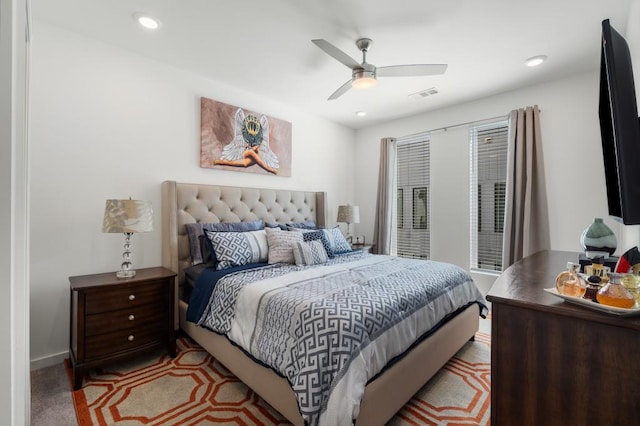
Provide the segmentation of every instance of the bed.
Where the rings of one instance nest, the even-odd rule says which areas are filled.
[[[176,298],[177,304],[175,326],[185,332],[293,424],[316,423],[321,417],[311,417],[301,408],[300,393],[291,379],[269,367],[267,363],[258,361],[237,343],[233,343],[225,336],[187,320],[188,305],[185,295],[188,291],[186,273],[193,264],[186,225],[193,223],[262,221],[266,223],[280,224],[315,222],[320,228],[328,224],[326,194],[321,192],[250,188],[183,183],[166,181],[162,183],[163,265],[177,272]],[[335,399],[339,406],[344,398],[330,398],[320,423],[333,424],[342,423],[346,416],[354,417],[357,425],[385,424],[478,330],[479,318],[485,308],[481,294],[475,301],[433,320],[435,325],[420,334],[419,338],[397,355],[391,354],[384,360],[389,364],[366,376],[364,389],[351,404],[348,413],[337,413],[331,407]],[[365,253],[346,253],[347,260],[337,258],[320,267],[342,267],[335,264],[343,263],[349,268],[358,269],[357,273],[369,269],[387,269],[397,260]],[[325,282],[323,274],[316,271],[316,282]],[[350,388],[349,381],[343,378],[338,386]],[[308,275],[312,272],[298,271],[299,275]]]

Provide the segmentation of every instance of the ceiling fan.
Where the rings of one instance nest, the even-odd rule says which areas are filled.
[[[372,87],[377,83],[377,77],[393,77],[434,75],[443,74],[447,68],[447,64],[418,64],[398,65],[378,67],[366,62],[366,55],[372,44],[372,40],[368,38],[361,38],[356,41],[357,48],[361,51],[363,56],[362,63],[359,63],[351,57],[335,46],[323,39],[315,39],[311,41],[326,53],[348,67],[352,70],[352,77],[335,91],[328,99],[331,100],[336,99],[342,95],[352,87],[359,89],[364,89]]]

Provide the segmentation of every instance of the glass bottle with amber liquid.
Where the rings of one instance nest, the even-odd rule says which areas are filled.
[[[621,280],[624,274],[616,273],[609,273],[609,282],[599,290],[596,296],[597,300],[600,304],[622,308],[633,308],[635,304],[635,298],[631,292],[621,284]]]
[[[567,269],[559,274],[556,279],[556,288],[559,294],[570,296],[582,298],[587,290],[587,286],[584,280],[579,274],[580,265],[573,262],[567,262]]]

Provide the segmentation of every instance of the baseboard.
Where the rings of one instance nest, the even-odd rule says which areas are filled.
[[[63,363],[65,359],[69,357],[69,351],[65,351],[58,354],[55,354],[44,357],[30,360],[30,367],[31,371]]]

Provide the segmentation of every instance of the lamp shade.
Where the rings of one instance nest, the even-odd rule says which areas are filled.
[[[111,199],[106,201],[103,225],[103,232],[108,233],[134,233],[149,232],[153,231],[153,214],[151,202],[138,200],[121,200]]]
[[[346,205],[338,206],[337,222],[350,224],[351,223],[359,223],[360,221],[359,210],[359,206]]]

